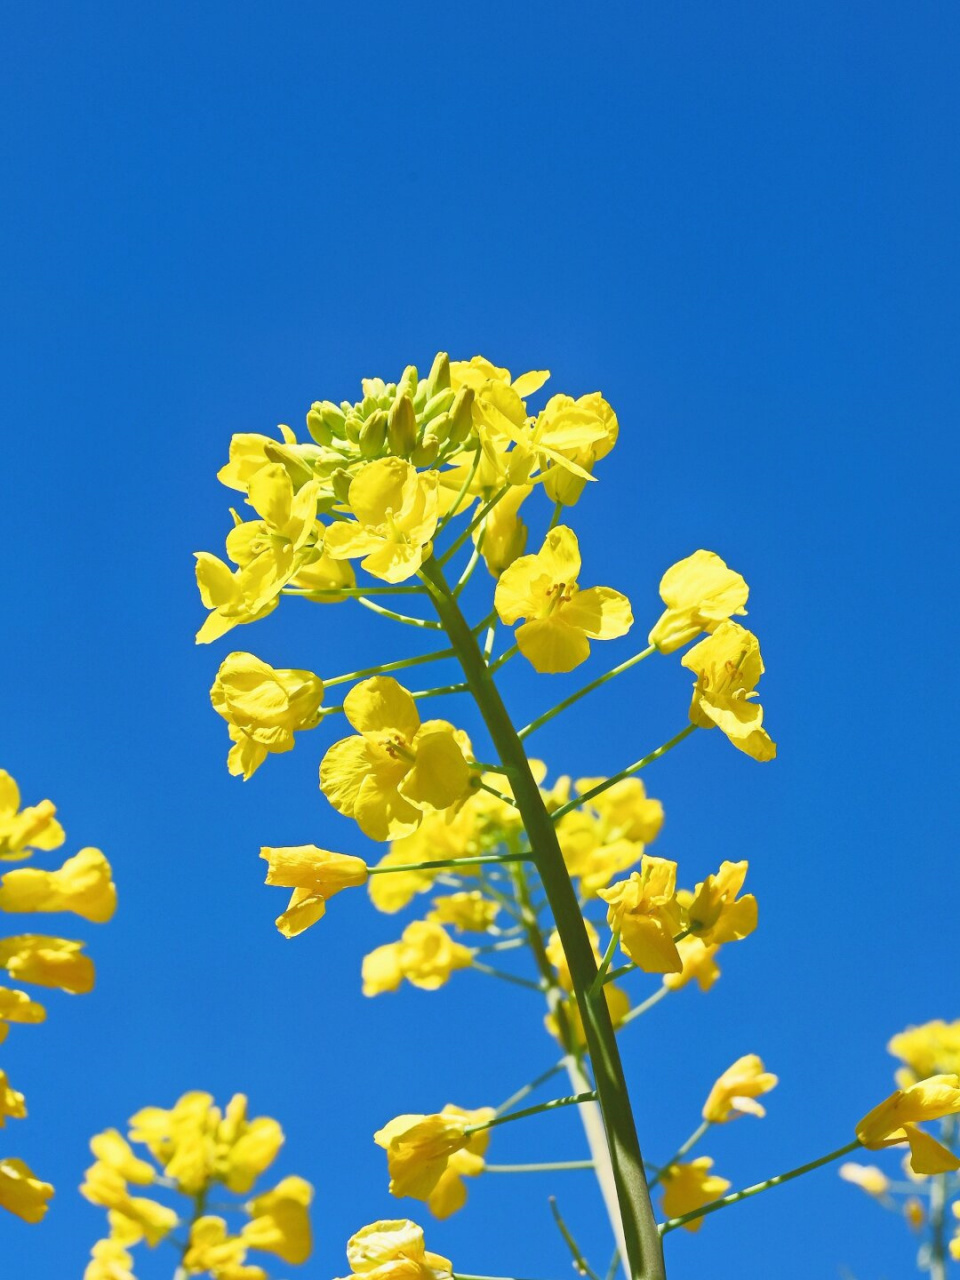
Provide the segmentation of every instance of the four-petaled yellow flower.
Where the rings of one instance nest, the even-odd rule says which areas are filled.
[[[960,1170],[960,1159],[929,1134],[918,1127],[919,1123],[960,1113],[960,1076],[941,1074],[919,1082],[904,1090],[897,1090],[860,1120],[856,1130],[857,1137],[867,1149],[876,1150],[906,1142],[910,1149],[910,1166],[914,1173],[928,1175]]]
[[[572,670],[589,658],[590,639],[611,639],[626,635],[633,621],[629,599],[606,586],[580,590],[577,581],[582,566],[576,534],[564,525],[549,531],[540,552],[516,559],[501,575],[495,591],[494,603],[501,620],[511,626],[521,618],[527,619],[517,630],[516,639],[520,650],[538,672],[560,673]]]
[[[704,943],[717,945],[742,940],[757,928],[758,910],[756,898],[752,894],[736,897],[743,885],[749,864],[744,860],[735,864],[725,860],[716,874],[709,875],[693,892],[683,891],[678,895],[684,914],[684,924],[689,933],[701,939]]]
[[[749,588],[741,575],[730,569],[718,555],[701,549],[672,566],[661,579],[660,594],[667,608],[649,634],[648,641],[664,653],[674,652],[702,632],[713,633],[720,624],[735,614],[744,615]]]
[[[667,1219],[677,1218],[701,1208],[724,1194],[731,1185],[729,1181],[711,1172],[713,1161],[710,1157],[700,1157],[690,1162],[673,1164],[661,1173],[663,1189],[663,1212]],[[697,1218],[684,1224],[684,1229],[693,1232],[698,1231],[703,1224],[703,1218]]]
[[[293,889],[287,909],[276,920],[277,927],[284,936],[290,938],[298,935],[315,923],[324,915],[327,899],[346,888],[364,885],[369,877],[365,861],[354,856],[327,851],[312,845],[287,847],[263,847],[259,855],[269,863],[265,884]]]
[[[410,1220],[379,1220],[361,1229],[348,1242],[346,1252],[352,1275],[344,1280],[451,1280],[452,1264],[450,1260],[425,1249],[423,1230]]]
[[[576,399],[562,394],[552,396],[537,419],[534,430],[535,437],[550,444],[565,461],[556,461],[543,472],[543,489],[551,500],[566,506],[573,506],[581,495],[596,462],[607,456],[616,443],[619,430],[617,418],[612,408],[598,391]],[[571,462],[580,469],[580,474],[570,468]]]
[[[764,1064],[756,1054],[748,1054],[741,1057],[722,1073],[713,1086],[702,1110],[703,1119],[713,1124],[722,1123],[742,1115],[762,1117],[766,1114],[765,1109],[757,1100],[759,1096],[772,1090],[778,1083],[778,1077],[764,1070]]]
[[[400,941],[378,947],[364,957],[362,966],[363,994],[370,996],[397,990],[404,978],[413,985],[424,990],[435,990],[446,983],[454,971],[471,966],[474,957],[470,949],[452,940],[440,924],[429,921],[414,921],[405,928]]]
[[[619,931],[622,948],[642,970],[652,973],[681,973],[683,967],[675,939],[682,931],[681,915],[676,896],[676,862],[644,854],[640,871],[600,892],[599,897],[608,903],[607,920],[612,930]]]
[[[749,631],[730,620],[720,624],[712,635],[695,646],[682,658],[682,664],[697,675],[690,711],[691,724],[705,728],[719,727],[737,749],[761,762],[774,759],[777,747],[763,727],[763,709],[756,701],[755,688],[764,670],[757,638]]]
[[[421,723],[413,696],[395,680],[381,675],[354,685],[344,700],[345,717],[360,734],[340,740],[329,748],[320,766],[320,788],[336,810],[356,820],[362,831],[373,839],[382,841],[412,833],[421,822],[424,810],[444,810],[468,796],[472,774],[465,753],[470,751],[469,741],[449,723],[438,719]]]
[[[373,575],[390,583],[399,583],[414,575],[431,552],[433,536],[439,519],[438,476],[436,472],[419,473],[413,465],[399,458],[389,457],[372,462],[361,468],[350,483],[348,494],[349,506],[358,522],[338,521],[326,530],[325,552],[335,560],[363,557],[360,566]]]
[[[446,1218],[463,1206],[467,1195],[463,1176],[476,1176],[483,1171],[485,1154],[489,1140],[489,1130],[483,1127],[496,1115],[492,1108],[465,1110],[448,1103],[440,1113],[432,1115],[402,1115],[391,1121],[374,1135],[375,1142],[387,1152],[391,1194],[398,1197],[409,1196],[425,1201],[436,1217]]]
[[[212,706],[227,723],[230,737],[234,744],[228,755],[228,772],[249,779],[270,753],[283,753],[293,749],[295,732],[314,728],[320,719],[324,688],[322,680],[310,671],[293,669],[277,669],[250,653],[237,651],[228,655],[222,662],[210,692]]]

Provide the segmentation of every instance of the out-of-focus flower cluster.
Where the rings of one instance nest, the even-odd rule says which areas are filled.
[[[141,1242],[152,1248],[167,1240],[179,1252],[179,1265],[186,1275],[208,1275],[213,1280],[268,1280],[264,1267],[247,1261],[248,1250],[270,1254],[291,1265],[305,1262],[313,1249],[309,1211],[314,1188],[302,1178],[288,1175],[269,1189],[253,1190],[256,1182],[275,1160],[285,1137],[277,1121],[267,1117],[247,1118],[247,1098],[238,1094],[221,1110],[208,1093],[193,1092],[183,1095],[171,1109],[148,1106],[131,1117],[126,1136],[116,1129],[108,1129],[90,1140],[95,1162],[87,1171],[81,1191],[90,1202],[107,1210],[109,1234],[94,1245],[83,1280],[132,1280],[134,1261],[130,1250]]]
[[[11,914],[69,912],[95,923],[108,922],[116,909],[116,893],[110,866],[100,849],[84,848],[51,871],[33,866],[15,868],[0,875],[0,910]],[[0,966],[13,983],[58,989],[74,995],[90,992],[94,983],[94,964],[83,952],[84,942],[44,934],[24,933],[0,938]],[[32,806],[21,806],[20,790],[10,774],[0,768],[0,862],[18,862],[59,849],[65,841],[65,834],[49,799]],[[0,1206],[34,1224],[44,1217],[54,1190],[17,1157],[0,1158]],[[0,987],[0,1042],[6,1039],[12,1023],[35,1024],[46,1020],[46,1007],[18,987]],[[0,1127],[8,1119],[26,1117],[25,1095],[12,1087],[5,1072],[0,1069]]]

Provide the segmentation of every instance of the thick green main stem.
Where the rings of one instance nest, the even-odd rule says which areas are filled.
[[[565,953],[578,1002],[608,1142],[624,1230],[629,1280],[665,1280],[662,1246],[647,1187],[639,1143],[615,1035],[603,993],[588,995],[597,975],[597,967],[573,886],[564,864],[553,822],[544,804],[523,747],[475,638],[435,559],[431,558],[422,567],[422,577],[429,587],[440,620],[459,659],[467,681],[512,784],[514,794],[531,846],[532,856],[545,889]]]

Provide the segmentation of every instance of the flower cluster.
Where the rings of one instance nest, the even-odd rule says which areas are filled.
[[[258,1178],[274,1163],[284,1139],[280,1124],[268,1117],[247,1118],[247,1098],[238,1094],[221,1110],[208,1093],[193,1092],[183,1095],[171,1109],[148,1106],[131,1117],[126,1137],[116,1129],[107,1130],[90,1140],[95,1162],[87,1171],[81,1191],[90,1202],[108,1210],[109,1235],[94,1245],[83,1280],[128,1280],[132,1275],[132,1248],[144,1241],[151,1248],[166,1240],[179,1250],[182,1274],[211,1276],[211,1280],[266,1280],[266,1270],[246,1261],[248,1250],[274,1255],[290,1265],[306,1262],[313,1248],[309,1212],[313,1187],[299,1176],[284,1177],[272,1188],[251,1193]],[[231,1229],[220,1202],[229,1194],[240,1197],[228,1212],[243,1219],[238,1229]],[[167,1197],[171,1191],[187,1201],[182,1210],[155,1197],[158,1191]],[[207,1212],[207,1202],[215,1193],[218,1213]],[[149,1187],[154,1195],[140,1194]]]
[[[0,875],[0,910],[13,914],[70,912],[93,924],[107,922],[116,909],[116,892],[109,863],[101,851],[93,847],[82,849],[52,871],[33,866],[16,868]],[[94,964],[83,952],[84,942],[54,936],[26,933],[0,938],[0,966],[13,981],[78,994],[88,993],[94,985]],[[22,808],[19,788],[9,773],[0,769],[0,861],[25,861],[36,852],[49,853],[63,846],[66,836],[50,800]],[[45,1215],[54,1190],[17,1157],[0,1158],[0,1205],[29,1223],[39,1222]],[[12,1023],[36,1024],[46,1019],[45,1007],[19,988],[0,987],[0,1042],[6,1038]],[[8,1117],[20,1119],[26,1116],[25,1095],[11,1086],[5,1072],[0,1069],[0,1127]]]

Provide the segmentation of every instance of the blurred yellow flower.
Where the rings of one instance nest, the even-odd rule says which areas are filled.
[[[663,1212],[667,1219],[677,1218],[700,1208],[723,1195],[731,1185],[729,1181],[711,1172],[713,1160],[707,1157],[700,1157],[688,1163],[677,1163],[662,1172],[661,1177],[663,1188]],[[701,1217],[684,1224],[684,1229],[693,1232],[698,1231],[704,1222]]]
[[[917,1081],[939,1073],[960,1074],[960,1019],[950,1023],[937,1019],[919,1026],[912,1026],[891,1038],[887,1046],[890,1053],[902,1060],[907,1065],[896,1073],[897,1083],[904,1088]]]
[[[439,924],[452,926],[461,931],[470,932],[485,932],[493,925],[500,909],[497,902],[487,898],[478,890],[459,892],[433,899],[433,908],[425,919]]]
[[[428,921],[413,921],[404,931],[400,941],[379,947],[364,957],[362,968],[363,994],[372,996],[397,989],[405,977],[412,985],[425,990],[436,990],[447,982],[453,971],[469,967],[472,963],[472,952],[466,947],[452,940],[441,925]]]
[[[707,944],[722,944],[743,939],[756,929],[758,917],[757,901],[753,894],[736,897],[743,885],[749,864],[745,860],[737,863],[724,861],[717,873],[709,875],[698,885],[693,893],[683,892],[678,896],[683,908],[684,923],[689,932]]]
[[[298,1176],[290,1176],[281,1180],[276,1187],[255,1197],[249,1206],[251,1221],[242,1227],[241,1238],[249,1248],[272,1253],[288,1263],[296,1265],[307,1261],[312,1251],[312,1234],[309,1211],[313,1196],[313,1189],[310,1183]]]
[[[26,1163],[14,1157],[0,1158],[0,1206],[28,1223],[37,1224],[45,1215],[54,1191],[52,1186],[35,1176]]]
[[[56,818],[56,807],[47,799],[34,806],[20,809],[20,791],[14,779],[6,770],[0,769],[0,860],[10,860],[28,857],[31,849],[50,851],[60,846],[65,840],[64,830]]]
[[[696,981],[701,992],[709,990],[722,974],[714,958],[720,948],[718,944],[705,944],[701,939],[691,935],[680,939],[677,948],[682,965],[682,972],[665,974],[663,981],[665,985],[672,990],[680,989],[692,981]]]
[[[890,1188],[890,1180],[879,1167],[872,1165],[863,1165],[856,1162],[845,1162],[837,1169],[840,1178],[860,1188],[870,1196],[878,1198],[885,1196]]]
[[[597,587],[581,590],[576,582],[582,565],[576,535],[567,526],[559,526],[549,531],[540,552],[518,558],[502,574],[495,589],[494,604],[502,622],[512,626],[521,618],[527,619],[516,631],[516,640],[521,652],[540,673],[558,673],[570,671],[586,660],[590,652],[589,640],[617,638],[628,633],[633,621],[629,599],[611,588]]]
[[[65,991],[71,994],[87,994],[93,989],[95,974],[93,962],[82,953],[84,942],[49,936],[28,934],[0,938],[0,966],[6,969],[16,980]],[[4,1012],[4,1000],[0,997],[0,1018],[7,1018],[12,1021],[40,1021],[40,1018],[14,1016],[20,1009],[20,1001],[14,1001],[12,1012]]]
[[[764,1070],[763,1061],[755,1054],[749,1054],[741,1057],[722,1073],[713,1086],[702,1110],[703,1119],[713,1124],[722,1123],[742,1115],[765,1116],[765,1108],[756,1100],[759,1096],[772,1090],[778,1083],[778,1077]]]

